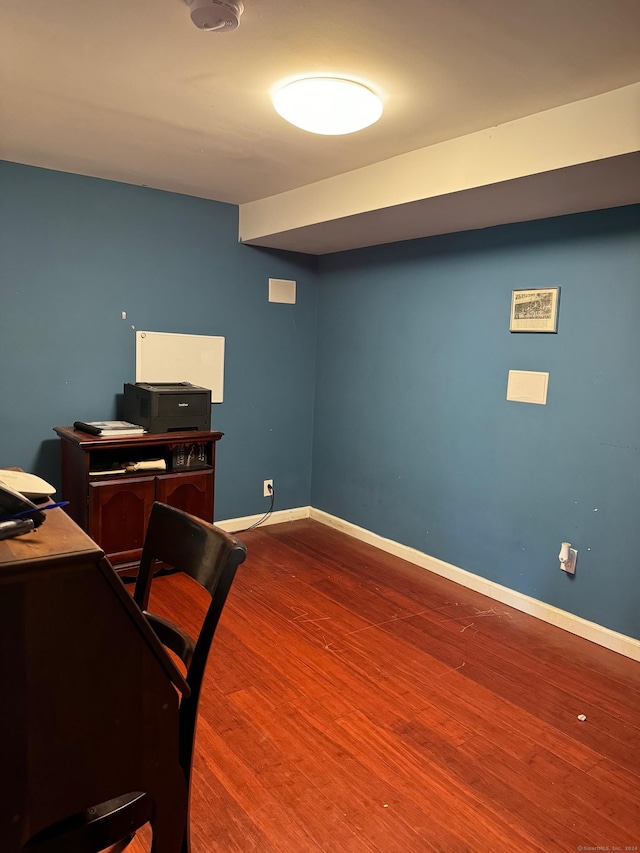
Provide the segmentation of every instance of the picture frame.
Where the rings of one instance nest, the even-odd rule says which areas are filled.
[[[512,294],[509,332],[514,333],[557,333],[560,287],[513,289]]]

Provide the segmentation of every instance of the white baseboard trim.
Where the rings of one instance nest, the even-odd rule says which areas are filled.
[[[261,527],[273,524],[309,518],[311,511],[311,507],[307,506],[274,512],[260,524]],[[214,522],[216,526],[230,533],[236,533],[246,530],[261,519],[264,514],[257,515],[224,520]]]
[[[380,536],[372,532],[320,510],[309,508],[311,518],[412,563],[548,623],[640,662],[640,641],[592,622],[445,562],[417,550]]]

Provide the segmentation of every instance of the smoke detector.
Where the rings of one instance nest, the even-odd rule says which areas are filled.
[[[243,3],[239,0],[184,0],[190,8],[191,20],[200,29],[208,31],[225,32],[237,29],[244,9]]]

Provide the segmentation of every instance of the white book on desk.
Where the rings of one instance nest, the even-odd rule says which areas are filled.
[[[105,436],[119,436],[124,437],[132,435],[140,435],[146,432],[143,426],[124,421],[104,421],[86,422],[76,421],[73,428],[87,432],[92,435]]]

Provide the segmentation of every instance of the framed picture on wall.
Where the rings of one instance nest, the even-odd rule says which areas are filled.
[[[560,287],[538,289],[537,288],[512,290],[512,295],[510,319],[510,332],[539,333],[557,333],[558,312]]]

